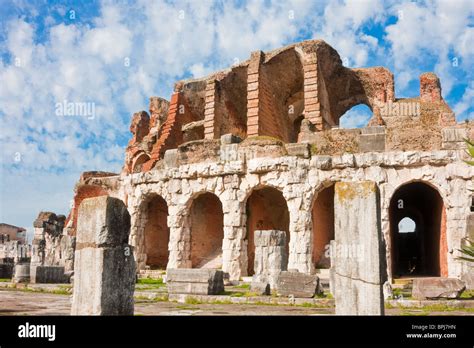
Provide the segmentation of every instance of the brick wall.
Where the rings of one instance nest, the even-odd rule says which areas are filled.
[[[183,143],[183,137],[182,126],[190,122],[197,121],[199,116],[193,114],[182,92],[177,92],[172,95],[167,118],[160,132],[160,135],[151,152],[150,160],[144,163],[142,167],[143,171],[149,171],[164,154],[165,150],[176,148]]]
[[[304,73],[304,92],[305,118],[309,120],[313,124],[317,130],[323,130],[323,120],[322,116],[320,112],[320,105],[318,89],[318,73],[317,56],[315,52],[310,52],[312,53],[305,54],[303,67]]]

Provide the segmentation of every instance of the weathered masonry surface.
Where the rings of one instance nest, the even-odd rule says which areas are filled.
[[[379,208],[382,236],[382,258],[387,279],[406,274],[459,277],[470,271],[468,265],[456,259],[460,247],[474,225],[471,211],[474,168],[466,164],[463,138],[474,138],[473,122],[456,123],[454,114],[442,98],[440,81],[433,73],[420,76],[420,96],[403,99],[395,98],[393,76],[388,69],[381,67],[351,69],[344,67],[337,52],[323,41],[315,40],[292,45],[270,52],[254,52],[248,61],[202,79],[177,82],[170,102],[154,96],[150,100],[150,110],[134,113],[131,126],[132,139],[128,145],[123,173],[85,172],[76,186],[74,205],[66,224],[69,234],[74,235],[77,221],[77,209],[84,198],[108,195],[121,199],[126,205],[131,217],[130,243],[133,247],[138,268],[221,268],[233,281],[253,273],[255,248],[253,236],[255,230],[277,230],[287,232],[288,269],[310,274],[332,265],[325,248],[334,238],[334,227],[338,222],[334,214],[334,185],[339,182],[368,181],[374,182],[380,195]],[[339,129],[339,119],[348,109],[359,104],[367,104],[374,114],[368,125],[360,129]],[[417,224],[414,234],[399,234],[399,222],[408,217]]]

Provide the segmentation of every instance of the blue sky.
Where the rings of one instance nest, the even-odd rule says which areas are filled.
[[[124,149],[130,136],[129,125],[132,112],[148,109],[148,97],[156,95],[169,98],[174,82],[182,78],[200,77],[249,57],[252,51],[273,49],[290,43],[313,38],[324,39],[338,51],[348,67],[387,66],[395,75],[397,97],[418,96],[419,76],[422,72],[433,71],[441,78],[444,97],[456,113],[458,121],[474,118],[474,6],[472,1],[425,1],[421,2],[360,0],[352,1],[164,1],[19,1],[0,0],[0,161],[0,221],[30,228],[35,217],[42,209],[67,214],[75,183],[84,170],[120,171],[124,158]],[[95,103],[95,117],[66,117],[55,114],[55,106],[62,101]],[[361,126],[370,115],[362,106],[354,108],[344,120],[345,127]]]

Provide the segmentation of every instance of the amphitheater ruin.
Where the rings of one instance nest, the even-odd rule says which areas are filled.
[[[203,78],[176,82],[170,101],[157,97],[150,97],[149,112],[141,111],[134,114],[130,126],[132,137],[126,149],[125,163],[121,173],[84,172],[76,186],[73,206],[65,225],[68,236],[75,236],[79,206],[83,199],[106,195],[123,200],[131,216],[131,230],[129,243],[133,246],[137,269],[221,268],[232,282],[254,274],[255,253],[254,232],[258,230],[286,231],[287,268],[309,274],[332,267],[328,248],[338,227],[344,228],[334,203],[336,183],[373,182],[378,193],[376,212],[379,216],[382,245],[376,252],[380,256],[383,281],[407,275],[462,278],[473,272],[468,264],[458,259],[458,251],[466,237],[473,237],[474,215],[473,186],[474,168],[465,163],[465,138],[474,138],[473,122],[457,123],[453,112],[442,98],[440,81],[433,72],[420,75],[420,95],[410,98],[395,97],[393,74],[385,67],[345,68],[338,53],[322,40],[309,40],[268,52],[254,51],[248,60]],[[339,128],[341,116],[358,104],[367,104],[373,115],[366,127],[353,129]],[[416,226],[408,233],[400,228],[403,219],[408,219]]]

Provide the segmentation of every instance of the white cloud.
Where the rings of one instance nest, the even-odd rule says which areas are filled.
[[[381,22],[385,16],[384,8],[382,2],[377,0],[350,0],[342,2],[336,1],[331,2],[325,7],[322,23],[315,23],[316,38],[322,38],[336,49],[344,61],[346,57],[349,66],[356,66],[358,67],[366,65],[368,61],[369,53],[375,53],[377,40],[373,37],[360,32],[361,26],[369,22],[374,23]]]
[[[389,10],[392,15],[396,15],[398,19],[396,23],[386,27],[386,40],[391,44],[390,55],[393,59],[395,68],[395,74],[400,77],[401,73],[406,72],[402,79],[396,81],[402,83],[397,89],[406,87],[410,81],[417,80],[420,72],[418,67],[423,66],[429,56],[435,61],[435,71],[441,78],[444,96],[449,94],[454,86],[456,70],[452,64],[451,52],[454,51],[464,62],[472,62],[472,46],[468,47],[472,39],[473,26],[469,27],[470,19],[474,14],[474,6],[468,1],[445,1],[441,0],[422,3],[405,2],[393,5]],[[468,76],[472,76],[472,67],[467,64],[460,66]],[[406,78],[411,75],[411,79]]]
[[[457,115],[461,115],[465,113],[471,108],[471,112],[469,114],[465,114],[464,120],[465,119],[470,119],[474,120],[473,114],[474,112],[472,109],[474,106],[474,84],[472,81],[471,84],[466,88],[460,101],[455,105],[453,109],[456,114]]]
[[[298,40],[302,36],[324,39],[338,50],[342,57],[348,57],[350,66],[365,66],[376,57],[389,58],[378,39],[362,30],[363,26],[383,23],[388,15],[403,9],[404,19],[387,28],[387,40],[391,44],[397,83],[404,88],[414,78],[408,66],[413,59],[423,57],[424,51],[441,56],[435,68],[441,76],[444,89],[448,90],[455,84],[448,61],[450,51],[459,56],[462,70],[473,60],[472,27],[468,27],[468,19],[472,12],[466,11],[466,3],[436,2],[425,4],[404,3],[384,6],[380,0],[317,2],[311,0],[236,2],[186,1],[175,2],[139,0],[135,3],[121,2],[105,2],[100,5],[100,15],[86,23],[80,20],[58,23],[47,14],[44,21],[34,6],[27,2],[18,1],[18,8],[47,25],[46,40],[37,38],[39,27],[21,16],[13,18],[0,26],[5,42],[0,44],[1,53],[11,56],[12,60],[0,62],[0,111],[1,179],[3,219],[28,226],[40,209],[48,209],[66,213],[65,205],[72,194],[73,183],[79,176],[81,171],[99,169],[118,172],[123,162],[123,148],[129,136],[129,122],[131,113],[147,108],[149,96],[158,95],[169,98],[173,82],[186,76],[201,77],[215,70],[228,67],[238,60],[247,59],[253,50],[268,50]],[[59,117],[54,114],[56,102],[94,102],[97,116],[92,120],[82,117]],[[467,112],[472,104],[472,89],[467,89],[455,112]],[[356,113],[347,126],[358,126],[368,117]],[[12,198],[7,186],[16,188],[18,197],[32,198],[22,206],[20,198]],[[49,11],[66,17],[68,8],[54,5]],[[31,186],[26,177],[38,178]],[[19,58],[20,66],[14,66],[15,58]],[[65,184],[55,185],[63,177]],[[16,162],[18,153],[22,160]]]
[[[372,112],[370,110],[366,105],[361,104],[356,106],[355,106],[349,110],[341,117],[339,121],[340,123],[339,127],[345,129],[358,128],[365,127],[369,121],[372,116]]]

